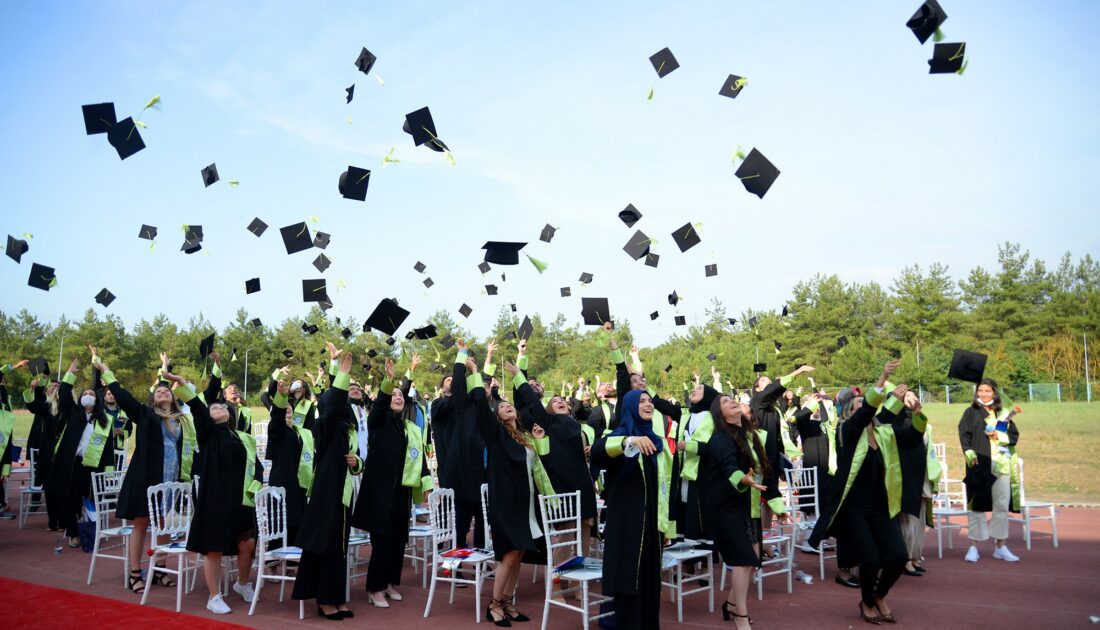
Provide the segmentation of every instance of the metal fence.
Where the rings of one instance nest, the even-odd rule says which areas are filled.
[[[1007,394],[1014,402],[1092,402],[1095,383],[1080,381],[1070,382],[1008,384],[1002,386]],[[921,402],[969,403],[973,400],[975,387],[972,383],[959,383],[925,388],[920,386]]]

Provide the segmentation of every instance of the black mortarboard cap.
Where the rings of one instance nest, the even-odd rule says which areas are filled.
[[[481,262],[478,266],[479,271],[483,274],[487,273],[491,270],[491,266],[486,262]]]
[[[33,262],[28,281],[28,285],[32,287],[47,291],[56,284],[56,276],[54,268],[43,265]]]
[[[782,317],[786,317],[789,313],[789,309],[787,305],[784,305],[782,308],[781,315]]]
[[[767,363],[754,363],[753,368],[753,373],[762,373],[767,371]]]
[[[633,227],[634,224],[639,221],[643,214],[635,208],[631,203],[626,208],[618,213],[618,216],[628,228]]]
[[[487,284],[489,285],[485,285],[485,290],[489,296],[494,296],[498,294],[498,286],[491,284]]]
[[[733,326],[737,324],[737,320],[734,318],[727,318],[729,325]]]
[[[657,268],[659,263],[660,258],[658,254],[650,252],[651,253],[646,254],[645,265],[650,267]]]
[[[302,280],[303,302],[320,302],[328,300],[327,289],[327,284],[325,279],[312,279]]]
[[[695,227],[689,222],[672,233],[673,238],[681,252],[685,252],[694,246],[700,243],[701,239]]]
[[[679,64],[669,48],[665,47],[649,58],[659,77],[662,78],[678,68]]]
[[[655,311],[650,314],[650,317],[651,321],[654,320],[658,319],[659,315],[659,311]]]
[[[219,175],[217,170],[216,163],[211,163],[210,165],[202,169],[201,173],[205,187],[208,187],[220,180]]]
[[[426,266],[421,262],[419,261],[415,263],[414,268],[418,273],[422,273],[426,270]]]
[[[540,234],[540,240],[547,243],[550,243],[556,232],[556,228],[547,223],[542,230]]]
[[[593,280],[593,274],[586,272],[582,272],[578,281],[584,284],[590,284]]]
[[[443,349],[448,349],[455,346],[456,342],[452,336],[448,334],[442,340],[441,338],[440,344]]]
[[[348,165],[350,166],[340,175],[338,188],[340,193],[344,198],[353,200],[364,201],[367,193],[371,172],[370,170]]]
[[[406,119],[403,127],[404,131],[412,136],[416,146],[426,145],[434,151],[441,152],[448,150],[447,146],[440,140],[428,107],[424,107],[406,115]]]
[[[257,237],[261,237],[268,227],[268,225],[256,216],[248,226],[247,229]]]
[[[840,336],[837,340],[837,347],[842,348],[849,344],[849,341],[846,336]]]
[[[423,281],[423,283],[426,288],[430,288],[434,285],[434,281],[429,277]]]
[[[26,240],[18,239],[8,234],[6,248],[6,255],[18,263],[21,263],[21,256],[29,250],[29,246]]]
[[[187,254],[192,254],[202,249],[201,244],[203,240],[203,229],[201,225],[187,225],[184,235],[184,242],[181,246],[181,250]]]
[[[363,47],[355,63],[358,69],[365,74],[369,74],[369,73],[377,59],[377,57],[364,47]]]
[[[510,242],[494,242],[490,241],[485,243],[482,248],[486,250],[484,262],[503,265],[514,265],[518,264],[519,256],[519,251],[528,243]]]
[[[385,342],[387,345],[392,346],[396,343],[396,339],[395,338],[391,336],[386,339]]]
[[[670,373],[674,366],[670,363],[664,368],[664,372],[669,373]]]
[[[295,224],[290,225],[280,228],[281,235],[288,255],[309,249],[313,247],[312,237],[305,222],[300,222]]]
[[[928,62],[930,66],[930,74],[956,73],[960,71],[964,63],[965,49],[965,43],[939,43],[935,45],[933,56]]]
[[[756,316],[752,316],[748,321],[750,328],[754,328],[758,324],[758,320]]]
[[[346,104],[350,104],[354,96],[355,85],[353,84],[346,89]]]
[[[458,310],[461,315],[468,318],[472,312],[472,308],[467,305],[468,304],[463,303]]]
[[[246,294],[250,294],[258,292],[261,290],[261,285],[259,277],[246,280],[245,284]]]
[[[515,303],[511,303],[510,306],[512,312],[517,312],[517,306]]]
[[[533,325],[529,317],[525,316],[518,329],[518,334],[521,339],[530,339],[533,333]]]
[[[379,303],[366,321],[367,325],[374,329],[380,330],[388,335],[393,335],[409,315],[409,312],[398,305],[396,301],[391,298],[384,298]]]
[[[28,364],[28,368],[32,376],[45,375],[49,375],[50,371],[48,362],[44,357],[40,357],[31,360]]]
[[[214,350],[215,342],[215,333],[212,333],[200,341],[199,350],[200,358],[205,359]]]
[[[675,325],[680,326],[686,325],[686,317],[681,315],[679,315],[674,317]]]
[[[294,356],[294,352],[292,350],[288,349],[284,349],[282,352],[283,356],[288,359],[292,358]]]
[[[706,277],[710,277],[718,275],[717,264],[710,264],[705,266],[705,273]]]
[[[780,351],[782,348],[782,343],[777,340],[773,340],[773,341],[776,351]]]
[[[126,118],[108,129],[107,133],[108,137],[108,141],[116,150],[120,158],[124,160],[128,157],[144,149],[145,145],[138,130],[132,118]]]
[[[116,115],[113,103],[101,103],[82,106],[83,114],[87,135],[106,133],[117,123]]]
[[[560,289],[560,293],[561,297],[570,297],[571,295],[571,289],[568,287],[563,287]]]
[[[504,334],[504,339],[509,340],[516,339],[518,334],[514,331],[508,331],[508,332]]]
[[[319,302],[318,301],[318,305],[323,311],[327,311],[333,307],[333,303],[330,298],[326,297]]]
[[[723,84],[720,90],[720,95],[728,97],[732,99],[737,97],[745,84],[741,76],[730,74]]]
[[[905,25],[914,33],[920,43],[924,44],[947,19],[947,15],[936,0],[925,0]]]
[[[677,305],[680,300],[680,298],[675,290],[668,297],[668,303],[673,306]]]
[[[332,262],[322,253],[312,262],[313,266],[320,272],[325,272]]]
[[[316,334],[319,330],[319,327],[316,325],[308,322],[302,324],[302,331],[310,335]]]
[[[106,308],[115,300],[116,296],[110,292],[107,288],[103,288],[95,297],[95,301]]]
[[[425,340],[433,338],[438,335],[436,327],[434,324],[429,324],[425,326],[414,330],[415,335],[417,339]]]
[[[322,249],[326,249],[330,242],[331,235],[327,233],[318,231],[315,235],[313,243],[315,247]]]
[[[983,354],[960,349],[956,349],[953,354],[948,374],[948,378],[955,378],[964,381],[978,383],[983,377],[988,357]]]
[[[255,327],[259,327],[262,326],[262,320],[259,318],[255,318],[251,320],[251,324]]]
[[[155,239],[157,235],[157,227],[143,224],[139,232],[139,238],[151,241]]]
[[[367,356],[370,358],[374,358],[378,356],[378,352],[374,349],[369,349],[367,352]]]
[[[632,259],[637,260],[646,256],[649,252],[651,240],[641,230],[637,230],[631,237],[623,248],[624,251],[630,255]]]
[[[781,172],[761,153],[754,147],[738,168],[735,173],[747,190],[762,199]]]
[[[717,355],[714,353],[709,353],[706,358],[710,361],[714,361],[717,359]]]
[[[611,321],[608,298],[593,298],[583,297],[581,315],[585,324],[595,326],[601,326],[605,323]]]

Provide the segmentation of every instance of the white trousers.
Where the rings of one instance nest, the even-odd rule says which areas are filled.
[[[1009,524],[1008,513],[1011,496],[1011,482],[1010,475],[997,476],[992,489],[992,502],[993,508],[991,516],[987,519],[986,513],[971,511],[968,515],[968,537],[975,542],[987,540],[991,537],[997,540],[1004,540],[1008,538]]]
[[[918,562],[922,561],[926,526],[925,522],[926,514],[926,505],[922,502],[919,516],[915,516],[902,512],[898,515],[899,525],[907,550],[909,560]]]

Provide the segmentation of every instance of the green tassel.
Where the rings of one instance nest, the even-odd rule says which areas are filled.
[[[147,124],[139,120],[134,120],[134,124],[142,128],[147,128]]]
[[[352,125],[354,124],[351,116],[350,115],[346,117],[346,122],[348,125]]]
[[[445,157],[448,163],[452,166],[456,166],[456,161],[451,152],[449,151],[448,151],[445,153]]]
[[[389,163],[400,163],[400,160],[392,157],[396,147],[392,147],[383,159],[383,166]]]
[[[654,96],[654,88],[651,87],[651,88],[647,96],[647,100],[652,100]]]
[[[144,106],[143,110],[151,108],[158,108],[161,102],[161,98],[159,94],[157,94],[148,101]]]
[[[547,264],[529,255],[526,255],[529,260],[535,267],[540,274],[541,274],[548,268]]]
[[[944,34],[940,28],[937,28],[933,35],[933,42],[941,42],[944,38]]]
[[[968,59],[963,61],[963,63],[960,68],[957,72],[958,75],[963,75],[963,74],[967,67],[968,63]]]
[[[238,187],[240,183],[239,180],[233,179],[227,182],[230,187],[234,187],[234,188]]]
[[[381,77],[376,74],[375,77],[375,78],[381,86],[384,86],[384,81]]]

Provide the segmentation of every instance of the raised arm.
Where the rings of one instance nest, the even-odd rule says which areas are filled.
[[[536,424],[545,427],[549,427],[556,421],[544,408],[539,397],[512,363],[507,363],[505,369],[513,378],[513,384],[517,393],[516,401],[518,409],[522,409],[522,413],[518,414],[522,426],[530,432]]]
[[[466,386],[467,380],[467,373],[466,360],[468,356],[468,350],[464,339],[460,338],[456,340],[456,346],[458,351],[453,368],[451,391],[452,404],[455,413],[460,413],[469,403],[469,399]]]
[[[484,390],[481,374],[476,372],[476,366],[472,359],[468,359],[465,368],[474,372],[474,376],[469,383],[469,399],[474,411],[475,430],[479,433],[486,446],[496,441],[500,431],[500,425],[488,403],[487,397]],[[454,383],[452,383],[452,396],[454,391]],[[461,420],[456,417],[456,421]]]
[[[196,436],[200,446],[206,442],[213,432],[215,424],[209,414],[208,407],[187,384],[184,378],[166,371],[163,376],[168,380],[176,383],[175,394],[178,400],[189,405],[190,411],[193,418],[196,431]]]
[[[384,423],[390,411],[390,405],[392,400],[394,385],[394,364],[391,358],[387,358],[385,362],[385,377],[381,385],[368,414],[367,421],[368,427],[370,431],[374,431]]]
[[[211,375],[206,388],[203,393],[203,398],[207,404],[212,404],[220,401],[222,386],[220,362],[220,355],[216,350],[210,352],[210,356],[213,361],[213,366],[211,370]]]
[[[59,410],[63,418],[67,420],[73,414],[76,405],[73,399],[73,386],[76,381],[76,374],[79,369],[79,364],[78,360],[74,358],[71,362],[68,370],[61,382],[59,388]]]

